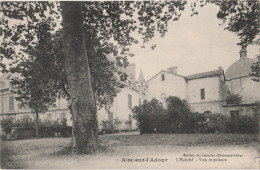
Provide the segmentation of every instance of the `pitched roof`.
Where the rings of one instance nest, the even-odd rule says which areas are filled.
[[[161,70],[161,71],[157,73],[157,74],[152,77],[147,81],[145,82],[148,82],[154,78],[155,77],[162,72],[164,72],[168,73],[172,75],[178,76],[184,78],[186,78],[184,76],[176,74],[174,74],[170,72],[163,70]]]
[[[223,74],[224,70],[222,69],[217,69],[219,70],[215,70],[207,72],[200,73],[187,76],[186,77],[187,80],[199,79],[200,78],[210,77],[219,76]]]

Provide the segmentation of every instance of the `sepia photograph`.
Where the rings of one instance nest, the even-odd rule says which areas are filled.
[[[0,5],[0,160],[1,169],[260,169],[260,4],[260,0],[165,0],[71,1],[11,1],[1,0]]]

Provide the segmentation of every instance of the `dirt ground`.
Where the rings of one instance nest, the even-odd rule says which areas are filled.
[[[70,138],[51,138],[1,142],[1,168],[48,169],[110,169],[129,169],[150,168],[148,169],[165,168],[169,169],[178,168],[216,168],[238,168],[242,169],[249,168],[257,169],[260,167],[259,150],[259,144],[257,141],[257,135],[221,134],[152,134],[141,135],[133,133],[128,133],[124,134],[104,135],[100,137],[101,142],[108,147],[107,151],[90,155],[61,155],[56,153],[70,143]]]

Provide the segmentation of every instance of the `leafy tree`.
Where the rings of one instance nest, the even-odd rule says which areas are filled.
[[[181,100],[181,99],[175,96],[170,96],[166,99],[166,103],[167,105],[169,118],[172,123],[172,127],[173,131],[180,133],[181,131],[181,129],[187,129],[189,121],[189,116],[191,113],[190,108],[188,104],[185,100]]]
[[[165,111],[163,107],[163,104],[158,100],[154,98],[150,101],[144,100],[143,104],[138,106],[135,106],[132,111],[134,113],[133,118],[137,120],[139,129],[140,129],[140,134],[147,133],[152,133],[159,132],[163,129],[161,123],[163,121],[159,121],[163,118],[167,117],[167,114],[165,114]],[[167,125],[167,122],[164,123]]]
[[[226,30],[233,32],[238,36],[240,40],[237,44],[244,48],[246,48],[250,44],[260,45],[259,13],[260,5],[259,0],[245,0],[241,1],[229,0],[205,0],[192,4],[193,14],[199,14],[196,11],[196,7],[200,6],[202,7],[208,4],[215,4],[220,8],[217,14],[217,18],[223,20],[223,25],[227,22]],[[251,75],[254,76],[253,80],[259,82],[260,72],[259,74],[260,66],[259,61],[258,61],[252,65],[252,71]]]
[[[53,29],[61,11],[63,19],[62,23],[64,34],[64,44],[65,68],[72,105],[73,121],[73,134],[72,147],[74,152],[85,152],[89,153],[95,151],[98,145],[97,127],[95,102],[92,87],[88,57],[88,52],[94,52],[99,48],[112,46],[110,53],[122,55],[117,58],[118,63],[126,63],[126,55],[131,55],[126,47],[138,41],[131,36],[131,32],[137,30],[142,35],[144,43],[148,41],[154,36],[154,32],[157,31],[163,36],[167,30],[167,22],[170,20],[177,20],[179,16],[178,11],[184,10],[183,6],[187,3],[180,1],[168,1],[166,2],[65,2],[61,5],[50,2],[5,2],[1,3],[2,11],[4,15],[2,23],[6,23],[3,29],[4,40],[1,47],[2,54],[1,59],[5,58],[15,60],[11,65],[21,61],[22,58],[26,58],[20,53],[16,53],[15,47],[19,46],[23,49],[27,49],[34,48],[36,40],[35,35],[38,30],[37,23],[43,19],[49,19]],[[17,20],[27,19],[27,23],[20,23],[10,27],[9,18]],[[138,22],[134,19],[133,15],[137,10],[138,16]],[[118,50],[114,50],[117,45],[122,49],[118,54]],[[115,41],[115,45],[109,42],[111,39]],[[3,69],[8,69],[6,65],[2,64]],[[48,18],[46,13],[52,14]]]
[[[251,69],[252,69],[252,73],[249,74],[252,76],[254,76],[253,81],[260,82],[260,61],[258,60],[257,62],[252,64]]]
[[[38,27],[43,27],[42,31],[36,33],[39,40],[35,48],[27,51],[29,55],[29,58],[22,62],[20,62],[18,66],[11,69],[12,72],[19,73],[23,78],[14,78],[12,82],[14,85],[18,86],[18,90],[13,91],[19,95],[16,98],[19,102],[21,108],[27,106],[32,109],[33,113],[35,113],[35,121],[36,137],[39,137],[38,126],[39,114],[47,111],[50,106],[55,106],[56,95],[53,91],[55,84],[51,78],[56,73],[51,71],[53,70],[43,69],[48,67],[48,65],[52,64],[52,58],[45,58],[46,53],[42,53],[43,51],[47,51],[50,47],[47,42],[50,41],[51,37],[50,31],[49,24],[44,23],[40,23]]]
[[[257,0],[245,0],[241,1],[227,0],[203,0],[196,3],[192,3],[191,6],[192,6],[193,14],[197,14],[199,13],[195,10],[198,6],[202,7],[208,4],[214,4],[218,6],[219,10],[217,14],[217,18],[222,20],[223,22],[223,26],[226,22],[227,23],[226,30],[233,32],[239,37],[240,41],[238,44],[239,45],[245,48],[250,44],[259,42],[259,36],[260,30],[258,29],[259,25],[258,21],[259,15],[259,1]]]
[[[5,118],[7,119],[2,119],[0,122],[3,132],[4,131],[7,133],[11,133],[12,128],[11,130],[12,126],[13,128],[14,123],[14,119],[12,118]]]

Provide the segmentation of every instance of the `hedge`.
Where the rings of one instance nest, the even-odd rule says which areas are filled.
[[[71,136],[72,131],[72,127],[68,126],[67,125],[67,121],[66,119],[62,120],[57,120],[53,121],[43,120],[39,119],[38,124],[39,136],[42,137],[53,137],[55,136],[55,132],[61,132],[61,136],[65,137],[70,136]],[[13,118],[8,118],[1,120],[0,125],[1,123],[2,130],[6,132],[7,133],[11,133],[11,131],[12,127],[16,127],[21,128],[25,130],[34,130],[35,132],[35,120],[30,117],[23,117],[22,119],[16,120]]]
[[[137,120],[139,129],[140,129],[140,134],[147,133],[211,133],[244,133],[249,134],[258,132],[258,118],[256,113],[254,116],[242,115],[234,122],[231,121],[230,117],[219,114],[195,113],[191,112],[191,110],[187,102],[177,97],[170,96],[166,101],[167,109],[163,108],[163,104],[156,99],[152,99],[151,101],[144,101],[143,105],[137,106],[133,108],[134,118]]]

